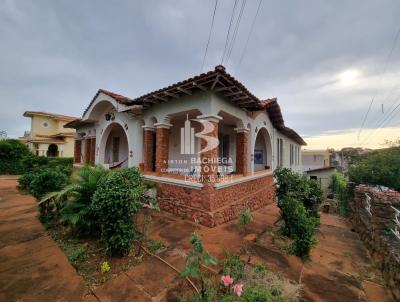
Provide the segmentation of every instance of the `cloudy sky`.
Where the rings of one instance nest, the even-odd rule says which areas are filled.
[[[0,130],[6,130],[9,137],[18,137],[29,128],[29,119],[21,117],[25,110],[38,110],[80,116],[98,88],[108,89],[132,98],[200,73],[215,0],[129,1],[0,0]],[[400,136],[400,85],[400,38],[396,40],[400,25],[400,4],[399,0],[365,1],[350,0],[342,1],[262,1],[261,8],[245,53],[244,49],[259,0],[247,0],[230,57],[224,63],[228,71],[260,98],[278,97],[287,124],[306,138],[310,148],[356,146],[380,147],[384,140]],[[212,69],[221,62],[234,0],[219,0],[212,34],[204,70]],[[358,139],[357,133],[373,96],[374,101],[363,131]],[[385,129],[374,130],[391,111],[390,119],[383,123]],[[243,0],[238,0],[239,8]]]

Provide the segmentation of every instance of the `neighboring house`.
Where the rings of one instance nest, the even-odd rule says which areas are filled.
[[[99,90],[83,113],[83,117],[66,125],[77,130],[77,137],[75,143],[75,163],[79,165],[84,163],[99,164],[112,169],[127,167],[139,167],[146,179],[156,182],[158,189],[158,199],[161,209],[184,216],[210,227],[234,219],[246,207],[257,209],[275,200],[273,170],[280,165],[301,172],[301,147],[305,142],[295,131],[285,126],[281,111],[276,99],[261,100],[252,94],[239,82],[226,72],[224,67],[220,65],[213,70],[136,98],[130,98],[104,90]]]
[[[73,157],[74,153],[74,144],[75,130],[63,128],[65,124],[74,120],[76,120],[76,117],[62,115],[44,112],[26,111],[22,116],[31,118],[31,127],[30,131],[25,131],[24,136],[19,139],[24,143],[27,144],[30,150],[35,154],[40,156],[57,157]]]
[[[319,168],[311,170],[305,171],[305,176],[306,174],[309,179],[311,179],[315,180],[319,182],[324,193],[327,194],[332,181],[332,175],[335,170],[335,167],[322,167],[324,168]]]
[[[302,150],[302,171],[305,172],[305,171],[317,169],[331,166],[331,152],[328,150]]]
[[[331,182],[332,175],[335,169],[332,165],[332,152],[329,150],[302,150],[302,168],[303,172],[308,178],[316,180],[321,184],[321,187],[325,194],[327,193]]]

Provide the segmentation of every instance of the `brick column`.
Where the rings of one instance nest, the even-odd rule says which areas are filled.
[[[90,139],[90,158],[89,160],[90,164],[94,166],[95,164],[96,145],[96,139],[95,137]]]
[[[167,174],[169,154],[169,129],[172,125],[168,123],[157,123],[156,125],[155,123],[156,129],[156,170],[157,174]]]
[[[248,129],[244,128],[236,128],[236,133],[237,131],[236,138],[236,173],[239,174],[243,174],[243,176],[247,176],[248,174]]]
[[[86,138],[84,141],[85,141],[85,147],[84,158],[84,162],[85,164],[89,164],[90,162],[91,144],[91,140],[90,138]]]
[[[81,159],[82,141],[77,139],[76,138],[74,145],[74,163],[81,163]]]
[[[217,178],[218,166],[217,160],[219,155],[218,150],[219,152],[218,145],[210,150],[201,153],[200,156],[201,164],[200,179],[205,183],[216,182]],[[201,115],[196,118],[200,120],[204,120],[210,123],[202,124],[202,131],[209,125],[213,125],[211,131],[205,134],[209,139],[201,139],[201,149],[208,147],[214,142],[218,142],[218,126],[219,122],[222,118],[216,115]]]
[[[144,148],[143,153],[144,151],[143,158],[143,172],[149,172],[153,171],[154,159],[155,158],[153,150],[154,150],[154,143],[155,145],[154,136],[155,128],[153,127],[147,126],[143,126],[143,140]]]

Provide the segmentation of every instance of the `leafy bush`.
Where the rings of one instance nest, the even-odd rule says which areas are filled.
[[[67,184],[69,180],[67,176],[63,173],[56,170],[46,169],[41,171],[34,174],[29,184],[29,190],[32,195],[37,199],[42,198],[45,194],[59,190]]]
[[[309,214],[315,217],[319,217],[318,210],[319,206],[322,201],[323,193],[319,183],[314,180],[307,179],[306,177],[294,172],[290,169],[286,168],[279,168],[274,171],[274,176],[277,182],[276,191],[279,201],[289,193],[296,194],[298,200],[303,203]]]
[[[98,217],[98,222],[101,232],[101,239],[105,242],[108,252],[113,255],[125,255],[129,253],[132,242],[135,236],[135,227],[133,223],[133,218],[137,213],[141,206],[141,197],[143,193],[143,178],[137,168],[128,168],[126,169],[118,170],[101,179],[97,189],[93,196],[92,207],[96,216]]]
[[[350,181],[359,184],[381,185],[389,187],[394,189],[400,191],[400,147],[393,147],[372,152],[363,159],[351,163],[348,172]]]
[[[238,224],[239,228],[243,229],[246,225],[250,223],[252,219],[251,210],[251,209],[247,207],[239,214],[238,219]]]
[[[339,214],[343,216],[347,216],[348,208],[347,181],[344,175],[336,171],[335,171],[332,176],[332,181],[331,185],[332,189],[332,192],[337,200],[338,200],[338,204]]]
[[[283,234],[290,237],[294,240],[290,248],[291,252],[300,257],[305,258],[309,255],[311,248],[315,245],[316,241],[314,236],[316,228],[318,224],[318,219],[312,216],[309,216],[303,204],[297,200],[296,195],[292,193],[289,193],[279,201],[279,205],[285,223],[282,229]]]
[[[23,159],[33,156],[29,149],[26,145],[15,139],[7,139],[3,140],[0,140],[0,174],[20,174],[24,173],[26,169],[23,164]]]
[[[54,199],[62,204],[60,212],[62,221],[67,223],[79,233],[86,233],[86,234],[98,232],[98,227],[97,218],[91,206],[93,196],[101,179],[108,175],[109,171],[99,166],[93,167],[85,166],[81,168],[73,179],[71,184],[67,186],[60,191],[47,195],[41,202],[51,199]]]
[[[19,177],[18,182],[18,188],[20,189],[29,191],[30,187],[30,185],[35,176],[35,173],[31,172],[27,172]]]
[[[67,158],[47,157],[33,155],[26,157],[22,160],[22,164],[26,172],[30,172],[39,171],[43,169],[50,169],[57,170],[69,176],[71,175],[72,171],[73,162],[73,158]]]

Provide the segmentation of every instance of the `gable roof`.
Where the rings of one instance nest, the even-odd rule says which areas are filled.
[[[111,97],[119,103],[127,106],[134,105],[142,105],[144,110],[160,103],[167,102],[185,95],[191,95],[197,91],[211,91],[222,96],[236,106],[249,111],[255,111],[266,110],[274,127],[278,129],[283,134],[301,145],[306,145],[305,141],[293,130],[285,126],[279,105],[276,98],[261,100],[254,95],[240,82],[226,72],[224,66],[219,65],[213,70],[187,79],[132,99],[100,88],[88,106],[85,110],[83,116],[84,116],[99,94],[103,93]],[[77,121],[74,123],[69,123],[69,126],[76,125],[81,121]]]
[[[77,117],[70,116],[52,113],[39,111],[25,111],[23,114],[24,117],[32,117],[36,115],[41,116],[43,116],[55,119],[66,121],[71,121],[77,119]]]
[[[89,104],[86,108],[83,114],[83,117],[89,109],[100,93],[106,94],[107,95],[114,99],[118,103],[126,105],[126,102],[130,99],[127,97],[113,92],[103,89],[99,89]]]

